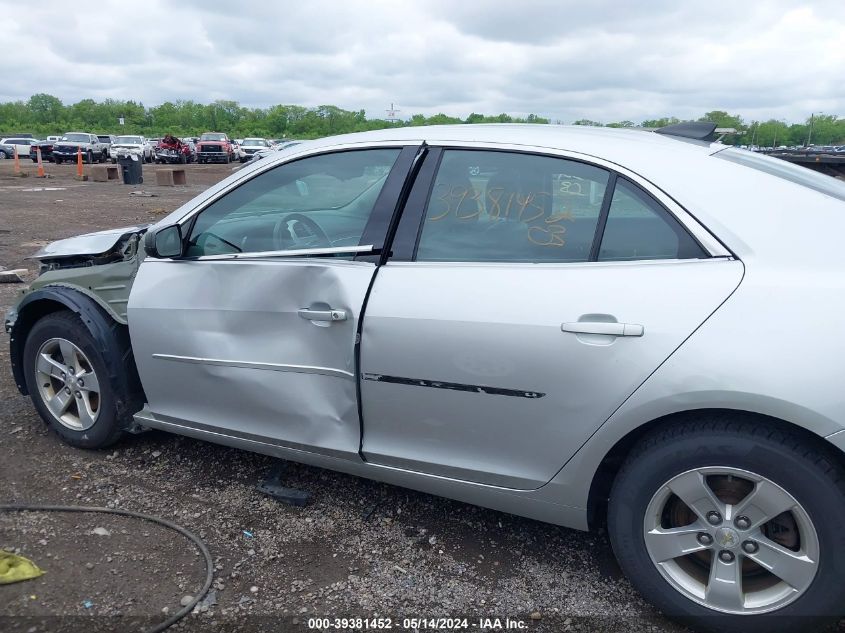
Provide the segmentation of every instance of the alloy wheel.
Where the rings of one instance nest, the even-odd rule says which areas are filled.
[[[45,341],[38,350],[35,366],[36,378],[39,394],[47,409],[60,424],[75,431],[85,431],[94,425],[99,415],[101,402],[98,378],[91,362],[78,346],[63,338],[52,338]]]
[[[644,541],[650,558],[666,581],[675,589],[692,600],[715,611],[734,614],[753,614],[774,611],[794,601],[808,589],[816,575],[819,563],[819,541],[811,519],[796,499],[780,486],[763,476],[741,469],[719,466],[694,469],[677,475],[661,486],[648,505],[644,519]]]

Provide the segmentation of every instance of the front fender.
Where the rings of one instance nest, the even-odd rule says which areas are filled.
[[[50,313],[62,310],[69,310],[77,314],[102,351],[110,378],[124,383],[128,392],[140,390],[140,385],[132,356],[127,328],[113,319],[91,298],[73,288],[60,286],[45,286],[27,294],[6,316],[5,327],[10,336],[10,355],[12,372],[16,386],[23,395],[29,395],[23,370],[23,355],[27,337],[31,329],[38,320]]]

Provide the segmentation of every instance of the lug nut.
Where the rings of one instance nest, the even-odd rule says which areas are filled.
[[[77,390],[77,391],[74,392],[75,397],[77,398],[81,398],[81,392]]]
[[[757,543],[751,540],[743,542],[742,547],[743,551],[749,554],[753,554],[758,551],[759,547]]]
[[[74,368],[70,366],[67,368],[68,372],[68,373],[73,374],[74,372]]]
[[[69,387],[66,387],[65,390],[66,394],[70,395],[71,391]]]
[[[721,523],[722,519],[721,515],[715,511],[709,511],[706,516],[708,522],[712,525],[717,525]]]
[[[712,536],[706,533],[700,533],[697,537],[698,542],[702,545],[707,546],[712,545],[713,541]]]
[[[751,526],[751,522],[749,518],[745,516],[738,516],[735,520],[735,525],[738,529],[745,530]]]
[[[735,558],[733,553],[727,550],[724,550],[719,553],[719,558],[722,562],[727,563],[733,562],[734,558]]]
[[[77,382],[78,386],[82,387],[84,386],[84,382],[82,378],[81,378],[77,380]]]

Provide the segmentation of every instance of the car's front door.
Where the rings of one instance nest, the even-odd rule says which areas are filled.
[[[427,159],[403,213],[393,248],[394,259],[382,267],[373,285],[362,330],[361,359],[364,457],[372,463],[516,489],[534,489],[544,484],[612,413],[734,290],[742,277],[743,265],[727,256],[713,256],[663,205],[633,182],[604,168],[571,159],[514,152],[444,149],[439,166],[430,163],[440,150],[434,148]]]
[[[178,425],[357,460],[361,427],[357,410],[355,351],[358,321],[376,266],[359,255],[381,248],[401,188],[418,148],[380,147],[307,156],[260,173],[217,199],[184,224],[184,256],[174,259],[146,259],[141,265],[130,296],[128,314],[132,343],[150,414],[163,424]]]

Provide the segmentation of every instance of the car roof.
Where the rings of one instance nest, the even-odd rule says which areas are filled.
[[[543,147],[588,153],[599,152],[604,156],[606,147],[635,145],[644,151],[648,148],[659,150],[667,148],[710,154],[724,148],[723,144],[690,140],[663,134],[655,134],[643,129],[635,129],[539,124],[460,124],[456,125],[401,127],[327,137],[307,142],[313,146],[386,141],[425,142],[432,144],[443,142],[483,142]]]
[[[488,143],[497,145],[524,146],[528,150],[533,148],[568,151],[616,163],[641,174],[653,173],[658,166],[701,160],[728,147],[724,144],[653,133],[648,130],[583,126],[568,126],[548,124],[461,124],[437,126],[417,126],[393,128],[334,136],[303,142],[295,148],[297,152],[345,144],[362,144],[383,142],[440,144],[445,143]],[[282,153],[279,158],[273,157],[273,162],[285,160]]]

